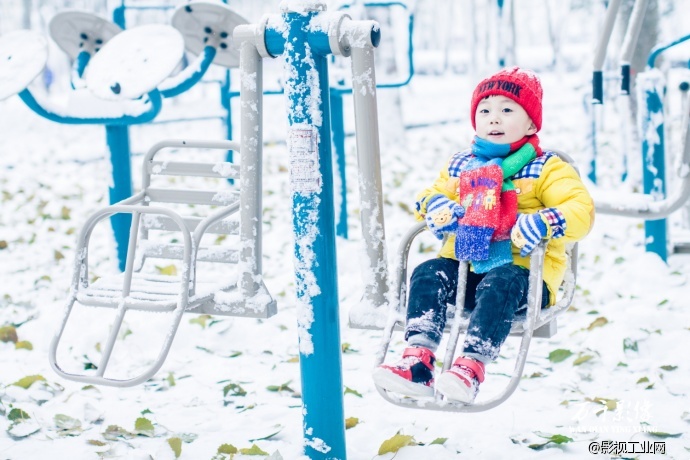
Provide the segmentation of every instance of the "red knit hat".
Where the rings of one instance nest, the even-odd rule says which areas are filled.
[[[475,117],[477,106],[483,98],[493,95],[502,95],[515,101],[524,109],[538,130],[540,130],[542,122],[542,99],[543,91],[539,78],[534,72],[516,67],[510,67],[502,70],[480,82],[473,92],[471,103],[471,119],[472,125],[476,130]]]

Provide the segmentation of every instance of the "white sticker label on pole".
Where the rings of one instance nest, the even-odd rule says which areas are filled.
[[[290,127],[288,135],[288,147],[290,167],[290,179],[291,189],[293,193],[312,193],[321,191],[321,175],[319,169],[319,153],[318,149],[319,141],[319,133],[315,126],[307,124],[295,124]]]

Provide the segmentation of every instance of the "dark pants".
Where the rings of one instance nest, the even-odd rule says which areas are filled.
[[[516,314],[522,313],[526,310],[529,281],[529,270],[516,265],[508,264],[494,268],[483,275],[468,271],[467,286],[464,309],[470,313],[462,354],[487,362],[497,359],[501,346],[507,338]],[[446,321],[446,312],[448,304],[455,305],[459,262],[449,258],[436,258],[420,264],[413,272],[410,283],[405,339],[411,344],[426,346],[434,350],[439,346]],[[549,302],[549,291],[544,283],[542,297],[542,307],[547,306]]]

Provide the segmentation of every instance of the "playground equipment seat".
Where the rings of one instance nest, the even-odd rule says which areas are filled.
[[[191,141],[171,140],[155,144],[145,156],[142,169],[142,190],[130,198],[96,211],[82,227],[77,246],[72,284],[64,318],[51,345],[50,362],[55,371],[65,378],[85,382],[116,386],[133,386],[150,378],[163,364],[184,312],[265,318],[276,314],[276,303],[261,280],[261,173],[252,174],[250,165],[223,162],[211,163],[176,161],[156,161],[156,155],[164,148],[198,148],[240,151],[239,143],[230,141]],[[139,376],[125,380],[108,378],[104,375],[126,312],[132,310],[155,312],[173,312],[171,326],[157,358],[149,368]],[[93,307],[105,307],[117,309],[114,323],[102,352],[101,361],[94,375],[67,373],[57,363],[57,349],[75,303]],[[89,282],[88,252],[90,236],[97,223],[117,213],[132,214],[129,244],[124,273]],[[216,190],[170,188],[151,183],[158,176],[191,176],[199,178],[241,179],[241,189],[231,188],[225,180],[201,182],[219,184]],[[167,276],[142,270],[147,259],[169,259],[181,261],[181,276]],[[211,272],[218,280],[199,280],[200,265],[203,261],[213,264]],[[200,214],[207,209],[206,216],[183,215],[179,209]],[[226,275],[221,275],[222,266],[237,266]],[[213,244],[239,240],[239,244],[233,246]],[[169,231],[178,237],[171,240]],[[214,239],[207,235],[223,236]]]
[[[379,393],[388,401],[399,406],[435,410],[461,412],[478,412],[493,408],[505,401],[515,390],[522,376],[530,343],[532,337],[549,338],[557,333],[557,318],[569,308],[573,298],[576,285],[578,244],[569,245],[565,250],[568,261],[566,274],[558,294],[556,304],[546,309],[540,309],[543,283],[543,266],[546,242],[541,242],[533,251],[530,258],[530,271],[527,310],[524,319],[521,314],[512,324],[510,336],[520,336],[522,340],[511,379],[502,392],[488,400],[481,400],[469,405],[443,400],[439,394],[433,399],[426,400],[399,396],[377,386]],[[376,359],[377,366],[383,363],[394,331],[404,328],[407,308],[408,256],[414,239],[427,229],[425,222],[418,222],[406,233],[399,246],[399,257],[393,291],[397,298],[392,302],[388,320],[384,329],[383,340]],[[450,333],[443,362],[443,371],[447,370],[452,364],[460,333],[466,331],[469,320],[468,315],[463,310],[468,267],[468,261],[460,261],[458,284],[455,313],[447,322],[446,331]],[[554,153],[577,169],[572,159],[566,153],[548,150]]]

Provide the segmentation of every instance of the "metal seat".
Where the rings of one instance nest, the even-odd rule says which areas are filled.
[[[193,141],[171,140],[156,144],[144,158],[142,176],[142,190],[133,197],[95,212],[85,223],[78,240],[72,286],[61,325],[51,344],[50,361],[53,368],[62,377],[77,381],[122,387],[140,384],[155,374],[164,362],[184,312],[267,318],[276,314],[276,303],[264,285],[261,275],[261,177],[254,158],[243,156],[238,143],[229,141]],[[124,380],[105,377],[105,373],[124,318],[128,311],[171,312],[171,327],[153,364],[142,374]],[[93,373],[78,374],[65,372],[57,362],[57,349],[75,303],[86,306],[116,309],[115,319],[102,352],[101,361]],[[112,215],[117,213],[130,214],[132,219],[126,265],[123,273],[89,282],[88,250],[90,237],[97,224]],[[198,148],[240,151],[241,161],[240,166],[225,162],[209,163],[174,161],[159,161],[154,158],[163,148]],[[218,190],[178,189],[150,185],[154,176],[188,176],[217,179]],[[180,260],[181,269],[179,276],[169,276],[142,271],[148,259]],[[212,279],[199,279],[201,262],[211,264]],[[241,190],[228,189],[227,178],[240,179]],[[185,212],[203,213],[205,209],[205,216],[181,214]],[[207,235],[219,235],[212,243]],[[227,241],[231,243],[220,246],[214,243]],[[235,267],[222,273],[222,267]],[[170,232],[175,232],[176,238],[169,238]]]
[[[509,382],[501,393],[487,400],[468,405],[445,400],[439,394],[433,399],[420,399],[400,396],[377,386],[379,393],[388,401],[399,406],[422,409],[459,412],[478,412],[493,408],[505,401],[516,389],[521,378],[532,337],[549,338],[557,332],[557,317],[569,308],[574,295],[577,271],[577,244],[566,246],[566,254],[568,261],[565,277],[558,295],[556,304],[548,308],[540,309],[543,281],[543,266],[546,242],[542,242],[531,252],[528,300],[526,315],[514,321],[510,332],[510,336],[518,336],[522,338],[513,373]],[[405,323],[407,306],[408,260],[410,249],[415,238],[427,229],[425,222],[418,222],[406,233],[399,246],[399,255],[392,301],[381,345],[376,357],[376,366],[383,363],[394,331],[403,329]],[[466,332],[468,321],[467,315],[463,314],[462,307],[456,308],[456,313],[448,322],[446,330],[450,334],[443,362],[443,371],[449,369],[452,364],[460,334]],[[460,261],[456,305],[464,306],[468,266],[468,261]],[[576,168],[572,159],[564,153],[549,150]]]

